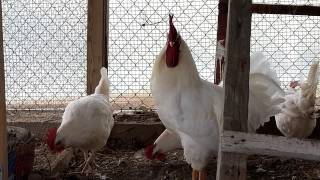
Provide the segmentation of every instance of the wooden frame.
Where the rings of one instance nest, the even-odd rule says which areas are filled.
[[[107,67],[107,56],[108,38],[107,33],[108,35],[108,25],[107,27],[108,21],[108,0],[88,0],[88,12],[87,47],[87,94],[91,94],[94,92],[95,88],[98,84],[100,79],[100,68],[103,66]]]
[[[320,16],[320,7],[316,6],[311,6],[287,5],[273,4],[275,5],[267,4],[253,4],[252,7],[252,13],[263,14],[281,14],[290,15],[288,14],[295,15],[301,15],[316,16]]]
[[[224,86],[225,88],[225,100],[223,116],[223,130],[247,131],[248,108],[249,92],[249,80],[250,58],[250,46],[251,24],[251,0],[229,0],[229,6],[227,27],[226,46],[227,51],[225,52],[226,66],[226,74]],[[218,157],[218,162],[217,179],[223,180],[246,179],[246,155],[231,153],[223,151],[222,146],[220,145]]]
[[[218,9],[218,21],[217,36],[216,55],[217,55],[220,53],[219,44],[220,41],[225,41],[226,35],[227,22],[228,12],[228,8],[227,10],[228,4],[228,0],[219,0]],[[224,57],[220,57],[222,58],[220,60],[218,56],[216,56],[215,71],[214,83],[217,84],[219,84],[222,80],[223,76],[224,62]]]
[[[0,30],[0,167],[2,171],[2,178],[3,180],[7,180],[8,178],[8,160],[7,147],[7,129],[6,112],[5,91],[5,85],[4,64],[3,43],[2,17],[2,3],[0,2]]]
[[[245,154],[255,154],[285,157],[320,161],[320,155],[319,151],[320,147],[320,141],[312,139],[305,139],[289,138],[281,136],[277,136],[260,134],[255,134],[247,133],[232,131],[224,131],[221,144],[221,148],[223,152],[235,152]]]
[[[251,11],[252,13],[259,14],[272,14],[293,15],[301,15],[316,16],[320,16],[320,8],[319,6],[301,5],[292,5],[270,4],[252,4]],[[219,7],[218,20],[217,39],[217,43],[221,40],[225,40],[226,34],[227,19],[228,5],[228,0],[219,0]],[[219,84],[222,80],[224,75],[223,73],[224,67],[224,61],[223,57],[220,61],[220,59],[216,59],[215,72],[215,84]]]

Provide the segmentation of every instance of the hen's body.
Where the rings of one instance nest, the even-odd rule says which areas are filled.
[[[77,148],[83,151],[85,156],[85,162],[83,170],[84,171],[94,157],[94,152],[102,148],[107,142],[109,136],[114,125],[113,113],[112,108],[108,100],[109,96],[109,84],[107,75],[107,71],[104,67],[101,70],[101,78],[99,83],[95,90],[94,94],[81,98],[70,103],[66,107],[63,115],[61,124],[57,131],[55,139],[55,146],[69,147],[73,148]],[[89,158],[87,158],[87,155],[90,150],[91,154]]]
[[[314,115],[314,108],[316,96],[316,91],[318,83],[318,68],[319,62],[317,61],[312,64],[310,68],[307,81],[303,82],[300,86],[302,87],[297,91],[290,94],[286,95],[285,99],[286,101],[281,105],[282,113],[275,116],[278,129],[287,137],[292,137],[305,138],[309,136],[313,131],[316,125],[316,119]]]
[[[63,119],[61,124],[57,131],[57,136],[56,141],[63,141],[64,146],[82,149],[83,151],[96,150],[102,148],[106,143],[114,123],[113,120],[111,106],[108,101],[106,96],[102,94],[95,94],[78,99],[72,102],[66,107],[62,119]]]

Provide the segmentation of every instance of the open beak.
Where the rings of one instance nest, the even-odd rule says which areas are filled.
[[[170,41],[169,44],[172,48],[175,42]]]

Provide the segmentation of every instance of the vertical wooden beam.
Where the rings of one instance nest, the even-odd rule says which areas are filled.
[[[106,51],[107,47],[106,38],[106,29],[107,31],[106,23],[107,25],[106,18],[106,13],[108,5],[108,0],[88,0],[88,18],[87,23],[88,21],[87,32],[87,94],[92,94],[100,79],[100,68],[107,65],[106,58]]]
[[[110,13],[109,8],[109,0],[104,0],[105,12],[104,18],[105,16],[104,24],[105,22],[104,27],[105,27],[104,31],[105,39],[104,37],[105,41],[105,49],[104,53],[105,51],[104,68],[105,66],[108,70],[108,62],[109,46],[109,15],[110,17],[109,11]]]
[[[218,16],[218,21],[216,49],[216,54],[215,73],[214,82],[215,84],[219,84],[222,81],[223,77],[224,61],[224,57],[221,57],[219,60],[220,54],[219,43],[220,41],[224,41],[223,45],[225,45],[226,31],[227,26],[228,4],[228,0],[219,0],[218,9],[219,9]]]
[[[3,180],[7,180],[8,178],[8,163],[7,144],[7,129],[6,112],[5,91],[5,85],[4,64],[3,43],[2,17],[2,1],[0,1],[0,167],[2,171],[2,178]]]
[[[251,24],[251,8],[252,0],[229,0],[228,17],[226,48],[225,59],[226,57],[226,74],[224,86],[225,88],[225,97],[223,126],[223,130],[241,131],[245,132],[247,131],[248,111],[249,87],[250,56],[250,46]],[[221,152],[221,145],[219,149],[218,162],[217,179],[224,180],[246,179],[246,156],[241,154]],[[224,138],[220,138],[221,143]]]

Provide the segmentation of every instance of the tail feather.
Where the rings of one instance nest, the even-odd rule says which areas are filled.
[[[287,137],[293,137],[304,138],[309,136],[313,131],[316,125],[316,119],[314,115],[314,108],[316,96],[316,91],[318,83],[318,66],[320,62],[316,61],[311,64],[307,80],[303,82],[300,80],[300,90],[290,94],[286,95],[286,101],[282,107],[282,113],[275,116],[278,129]]]
[[[268,77],[269,77],[273,80],[278,84],[280,85],[280,81],[277,76],[276,73],[271,67],[269,62],[263,54],[264,53],[258,52],[254,54],[249,58],[251,58],[250,63],[250,74],[254,74],[258,73],[263,74]]]
[[[314,61],[311,66],[308,74],[308,78],[307,80],[309,84],[317,85],[318,79],[318,73],[319,61]]]
[[[316,93],[318,82],[318,81],[319,61],[315,61],[311,64],[307,80],[303,83],[301,85],[301,95],[299,100],[300,102],[298,103],[300,108],[303,110],[305,109],[307,112],[307,109],[310,109],[310,107],[314,107],[316,97]]]
[[[281,110],[280,106],[285,100],[284,98],[285,94],[283,90],[280,86],[280,82],[277,76],[275,71],[271,69],[270,64],[262,53],[257,53],[251,56],[250,68],[249,87],[250,91],[249,102],[249,118],[248,125],[249,131],[254,132],[261,125],[270,120],[270,117],[279,113]]]
[[[101,79],[100,79],[99,83],[95,89],[95,94],[101,94],[105,95],[109,97],[109,86],[108,73],[106,68],[102,67],[100,71],[101,75]]]

